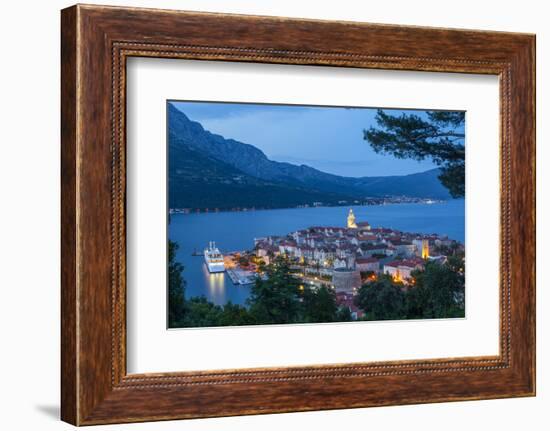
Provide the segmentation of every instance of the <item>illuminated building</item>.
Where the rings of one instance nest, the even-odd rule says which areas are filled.
[[[422,242],[422,258],[425,259],[429,258],[429,243],[427,239],[423,239]]]
[[[356,219],[352,209],[350,207],[349,213],[347,219],[347,227],[351,229],[355,229],[357,228]]]

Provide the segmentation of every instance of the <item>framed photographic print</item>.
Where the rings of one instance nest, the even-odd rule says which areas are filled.
[[[62,12],[62,420],[80,425],[526,396],[535,395],[535,312],[534,35],[79,5]]]

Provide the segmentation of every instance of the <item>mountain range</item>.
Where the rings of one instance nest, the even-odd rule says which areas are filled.
[[[361,201],[368,197],[401,196],[438,199],[447,199],[451,196],[438,180],[439,168],[412,175],[376,177],[345,177],[327,173],[303,164],[299,165],[271,160],[259,149],[253,146],[209,132],[199,123],[191,120],[174,106],[168,103],[169,183],[169,208],[213,208],[226,209],[247,207],[266,208],[291,207],[319,202],[330,205],[343,201]]]

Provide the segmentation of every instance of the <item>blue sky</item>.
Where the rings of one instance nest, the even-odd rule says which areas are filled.
[[[397,159],[391,156],[376,154],[363,138],[363,130],[375,124],[376,109],[370,108],[316,107],[306,106],[202,102],[171,102],[192,120],[200,123],[208,131],[255,146],[260,149],[272,160],[308,165],[325,172],[351,177],[401,175],[425,171],[436,166],[430,161],[418,161]],[[397,114],[413,111],[392,110]]]

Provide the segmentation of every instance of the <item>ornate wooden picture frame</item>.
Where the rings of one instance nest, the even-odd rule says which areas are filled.
[[[406,404],[526,396],[535,395],[535,36],[524,34],[337,22],[79,5],[62,10],[61,46],[62,50],[62,153],[62,346],[61,417],[71,424],[82,425]],[[325,65],[358,68],[487,74],[498,75],[500,84],[501,215],[500,220],[500,355],[494,356],[274,368],[144,374],[126,373],[126,234],[125,230],[126,154],[126,60],[133,56],[146,57],[303,65]]]

